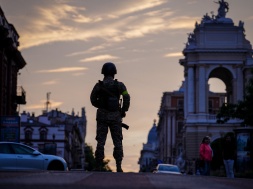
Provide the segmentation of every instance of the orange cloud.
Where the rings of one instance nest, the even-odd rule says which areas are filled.
[[[183,56],[182,52],[176,52],[174,53],[169,53],[164,56],[166,57],[178,57]]]
[[[57,73],[66,72],[70,72],[79,71],[86,70],[89,68],[81,67],[63,67],[61,68],[49,70],[40,70],[36,72],[41,73]]]
[[[41,102],[41,104],[38,104],[28,105],[24,108],[28,110],[35,109],[44,109],[45,107],[45,101]],[[64,103],[62,102],[56,102],[51,100],[50,102],[51,108],[55,108],[60,106]]]
[[[44,85],[53,85],[58,83],[58,81],[54,80],[50,80],[52,81],[47,81],[41,84]]]
[[[111,60],[118,59],[118,57],[106,54],[107,55],[101,55],[93,57],[87,58],[80,60],[80,62],[85,62],[96,61],[107,60]]]

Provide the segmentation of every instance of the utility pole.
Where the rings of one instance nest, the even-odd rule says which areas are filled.
[[[47,96],[46,107],[46,112],[48,112],[50,104],[51,104],[49,100],[50,100],[50,96],[51,92],[47,92]]]

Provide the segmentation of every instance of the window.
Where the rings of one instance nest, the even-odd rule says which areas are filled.
[[[47,138],[47,132],[45,131],[41,131],[40,134],[40,140],[46,140]]]
[[[179,112],[179,113],[183,113],[184,107],[184,100],[182,99],[178,99],[177,102],[177,108]]]
[[[35,151],[32,149],[22,145],[13,144],[11,145],[16,155],[17,154],[31,154]]]
[[[209,113],[212,114],[213,112],[213,100],[209,100],[208,103],[209,107],[208,105],[209,111]]]
[[[184,126],[183,121],[178,121],[177,126],[177,132],[178,134],[182,132],[183,126]]]
[[[32,132],[30,130],[26,130],[28,131],[25,131],[25,140],[27,141],[28,140],[32,140]]]
[[[47,133],[48,129],[44,126],[43,125],[40,129],[39,127],[40,136],[40,140],[44,141],[47,140]]]
[[[177,104],[178,108],[183,108],[184,106],[184,100],[182,99],[178,99]]]

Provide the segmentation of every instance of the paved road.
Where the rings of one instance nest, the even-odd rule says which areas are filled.
[[[216,177],[193,176],[185,175],[151,174],[153,173],[117,173],[95,172],[74,171],[64,172],[48,171],[44,172],[0,172],[0,189],[17,189],[15,188],[24,189],[73,189],[120,189],[167,189],[223,189],[252,189],[253,183],[253,179],[231,179]]]

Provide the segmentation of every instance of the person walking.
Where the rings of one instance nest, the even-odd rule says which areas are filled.
[[[236,153],[236,149],[235,142],[233,139],[233,137],[228,134],[226,135],[225,135],[222,147],[222,153],[224,165],[225,166],[226,176],[229,178],[234,178],[234,161]]]
[[[92,105],[97,108],[96,119],[97,122],[96,135],[97,144],[95,154],[96,166],[95,171],[102,171],[103,162],[104,156],[104,148],[108,132],[108,128],[110,130],[112,139],[114,145],[113,156],[116,162],[117,172],[123,172],[121,165],[123,157],[123,147],[122,142],[123,138],[122,131],[122,118],[125,117],[130,105],[130,96],[124,83],[120,82],[116,79],[113,78],[117,72],[116,66],[112,62],[108,62],[103,65],[101,73],[104,75],[103,81],[96,83],[92,91],[90,96],[90,100]],[[124,98],[123,99],[123,104],[121,108],[120,97]]]
[[[212,149],[210,145],[210,138],[209,136],[205,136],[202,141],[200,147],[199,152],[200,156],[200,160],[203,161],[203,166],[200,171],[201,175],[205,175],[206,176],[210,175],[210,166],[212,159],[212,153],[213,155]]]

